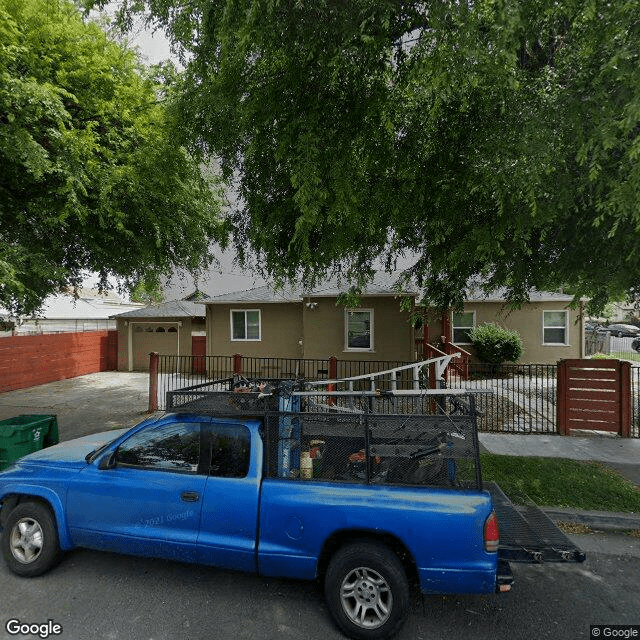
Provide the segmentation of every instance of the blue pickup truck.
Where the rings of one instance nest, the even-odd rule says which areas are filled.
[[[127,430],[102,433],[63,443],[26,456],[0,474],[0,517],[2,553],[9,569],[20,576],[36,576],[56,565],[64,551],[77,547],[178,560],[274,576],[322,581],[328,607],[338,627],[351,638],[389,638],[398,632],[410,608],[412,586],[428,594],[486,594],[510,590],[512,579],[509,561],[583,561],[584,555],[549,522],[540,523],[541,512],[514,507],[496,486],[482,483],[474,398],[452,391],[442,396],[371,392],[353,393],[306,391],[302,384],[267,385],[231,380],[168,393],[168,412]]]

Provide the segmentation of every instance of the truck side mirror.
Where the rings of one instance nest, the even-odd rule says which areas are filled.
[[[116,464],[116,451],[114,451],[109,454],[103,457],[100,461],[98,465],[98,469],[102,470],[106,470],[110,469],[115,468]]]

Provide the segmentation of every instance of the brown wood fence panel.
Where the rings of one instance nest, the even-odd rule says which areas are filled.
[[[559,434],[568,435],[575,431],[599,431],[612,432],[625,437],[630,437],[631,406],[630,363],[617,360],[564,360],[558,363],[557,398],[557,426]]]
[[[116,370],[117,366],[117,331],[97,331],[93,332],[50,334],[34,336],[16,336],[0,338],[0,392],[26,388],[59,380],[102,371]]]

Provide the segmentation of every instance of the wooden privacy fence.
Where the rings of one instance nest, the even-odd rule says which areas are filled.
[[[617,360],[610,360],[582,359],[584,360],[563,360],[558,363],[557,384],[557,425],[558,433],[568,435],[576,431],[602,431],[615,433],[624,437],[631,437],[631,363]]]
[[[100,331],[38,335],[22,335],[0,338],[0,392],[15,390],[102,371],[111,371],[117,369],[118,332],[114,331]]]

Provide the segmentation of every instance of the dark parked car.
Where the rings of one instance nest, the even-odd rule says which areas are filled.
[[[634,325],[626,324],[611,324],[606,327],[606,330],[610,332],[613,336],[620,337],[636,337],[640,335],[640,327]]]
[[[605,327],[602,326],[595,323],[586,323],[584,328],[586,333],[590,333],[603,332],[605,331]]]

